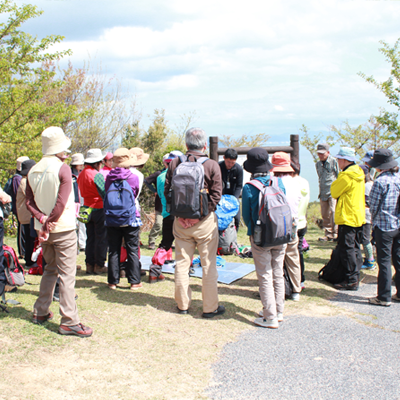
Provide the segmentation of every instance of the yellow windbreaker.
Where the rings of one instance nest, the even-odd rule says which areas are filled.
[[[347,225],[353,227],[359,227],[365,224],[365,175],[361,168],[357,165],[352,165],[338,174],[338,178],[331,184],[331,193],[332,197],[338,199],[335,212],[335,224],[340,225]]]

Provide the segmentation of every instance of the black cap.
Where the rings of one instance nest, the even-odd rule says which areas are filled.
[[[269,161],[269,157],[268,152],[264,149],[256,147],[250,150],[247,154],[247,159],[244,163],[243,166],[245,170],[252,174],[259,173],[265,173],[272,169],[272,165]]]
[[[30,170],[36,163],[34,160],[29,159],[29,160],[24,161],[21,166],[21,170],[20,174],[23,176],[26,176]]]

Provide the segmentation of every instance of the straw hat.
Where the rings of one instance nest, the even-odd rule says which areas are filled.
[[[129,150],[125,148],[121,148],[116,150],[113,156],[112,162],[113,168],[128,168],[132,166],[136,165],[137,159],[136,155],[131,154]]]
[[[141,148],[138,148],[134,147],[136,148],[132,148],[128,151],[132,154],[136,156],[136,162],[131,166],[140,166],[145,164],[149,158],[150,155],[145,153],[144,152]]]
[[[60,127],[49,127],[42,132],[42,151],[43,155],[54,155],[63,152],[69,152],[68,148],[69,148],[71,144],[71,140],[67,137],[65,135],[63,131]]]

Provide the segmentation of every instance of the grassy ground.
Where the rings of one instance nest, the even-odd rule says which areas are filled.
[[[17,306],[9,306],[10,314],[0,313],[0,352],[3,367],[0,372],[0,399],[106,399],[192,399],[205,398],[203,391],[210,382],[210,365],[217,360],[223,346],[247,329],[255,329],[252,322],[261,308],[256,277],[253,273],[230,285],[219,284],[220,302],[226,306],[226,315],[209,320],[202,319],[201,280],[192,277],[193,301],[189,315],[177,315],[174,299],[174,284],[172,276],[167,276],[166,282],[149,285],[144,277],[144,287],[139,291],[131,292],[126,281],[121,282],[124,287],[112,292],[107,288],[106,277],[87,276],[82,270],[77,273],[76,287],[78,308],[81,320],[95,330],[93,336],[87,339],[59,336],[57,330],[60,320],[57,303],[52,304],[51,309],[55,314],[54,320],[41,326],[31,323],[33,305],[37,297],[40,277],[27,276],[27,284],[8,297],[22,302]],[[345,311],[331,305],[328,300],[335,294],[334,289],[319,282],[317,278],[318,271],[328,260],[333,244],[318,242],[321,231],[312,227],[306,237],[311,247],[306,260],[306,287],[298,304],[288,300],[285,305],[285,315],[301,314],[324,316],[336,315]],[[248,240],[242,227],[238,242],[247,245]],[[77,260],[84,266],[84,256],[81,252]],[[5,243],[15,246],[15,240],[6,238]],[[142,234],[142,244],[147,245],[147,234]],[[143,250],[141,254],[152,255],[151,251]],[[240,261],[232,256],[226,258],[232,261]]]

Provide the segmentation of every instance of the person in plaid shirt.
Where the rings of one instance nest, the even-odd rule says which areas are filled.
[[[370,298],[368,302],[374,305],[387,306],[391,306],[391,300],[400,302],[400,211],[399,207],[400,185],[399,169],[397,161],[393,160],[393,155],[391,151],[387,149],[376,149],[372,159],[369,163],[370,166],[376,168],[379,174],[372,187],[369,197],[369,202],[375,236],[377,252],[377,260],[379,268],[377,297]],[[397,293],[391,297],[391,284],[392,276],[391,265],[392,259],[396,273],[395,282]]]

